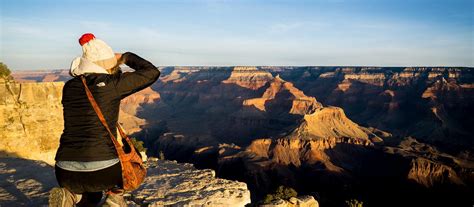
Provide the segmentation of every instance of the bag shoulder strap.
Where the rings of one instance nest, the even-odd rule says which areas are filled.
[[[85,91],[90,102],[99,119],[104,126],[107,130],[113,143],[114,143],[115,148],[116,148],[119,155],[119,157],[122,152],[124,155],[124,152],[122,148],[113,134],[108,125],[102,113],[100,108],[94,98],[91,92],[86,83],[86,80],[84,76],[80,76],[80,77],[85,88]],[[122,130],[120,126],[118,124],[119,131],[123,138],[124,133],[125,134]]]

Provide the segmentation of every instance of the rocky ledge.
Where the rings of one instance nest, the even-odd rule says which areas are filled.
[[[195,168],[192,164],[186,163],[177,163],[176,161],[158,160],[151,159],[148,164],[149,165],[147,178],[142,186],[130,195],[132,200],[137,204],[151,207],[156,206],[231,206],[244,206],[250,203],[250,192],[247,188],[246,184],[242,182],[228,180],[215,177],[215,171],[209,169],[199,170]]]
[[[238,206],[244,206],[251,202],[250,197],[250,193],[245,183],[217,178],[214,171],[209,169],[199,170],[195,168],[192,164],[180,163],[173,161],[151,159],[148,163],[149,166],[147,178],[140,188],[126,195],[127,201],[129,206]],[[48,192],[51,188],[57,185],[54,175],[54,168],[42,161],[36,161],[18,158],[6,158],[0,158],[0,206],[47,206]],[[30,173],[33,168],[36,173]]]

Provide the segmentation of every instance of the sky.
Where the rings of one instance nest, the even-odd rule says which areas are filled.
[[[77,39],[84,33],[92,33],[109,44],[117,52],[133,52],[150,61],[157,66],[196,66],[200,65],[219,66],[247,65],[254,66],[270,65],[283,66],[474,66],[474,0],[300,0],[176,0],[172,1],[148,0],[85,0],[81,1],[63,0],[0,0],[0,61],[6,64],[13,70],[68,69],[72,60],[83,53]]]

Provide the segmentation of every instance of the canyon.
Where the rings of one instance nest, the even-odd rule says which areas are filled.
[[[403,205],[409,202],[415,205],[434,205],[447,204],[472,205],[471,196],[473,192],[474,172],[472,117],[474,98],[474,70],[470,68],[418,67],[414,68],[354,67],[161,67],[162,77],[151,87],[122,101],[120,121],[132,135],[144,141],[150,155],[157,155],[161,152],[169,159],[193,163],[198,169],[213,168],[218,177],[246,182],[251,191],[252,201],[260,200],[268,192],[281,185],[293,187],[301,194],[313,195],[322,205],[343,206],[345,200],[356,198],[371,206],[392,206]],[[49,80],[68,80],[67,74],[63,70],[44,73],[23,73],[14,78],[47,85]],[[56,134],[62,124],[60,118],[62,108],[55,101],[53,105],[41,110],[55,111],[57,119],[51,124],[56,126]],[[5,106],[17,108],[15,114],[27,114],[16,101],[18,96],[12,96]],[[55,146],[46,146],[38,154],[42,154]],[[18,126],[13,133],[25,133]],[[13,118],[17,124],[26,118]],[[42,114],[36,111],[29,114]]]

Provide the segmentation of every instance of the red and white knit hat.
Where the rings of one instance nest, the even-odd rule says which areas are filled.
[[[98,39],[91,33],[87,33],[82,35],[79,39],[79,43],[82,47],[83,52],[82,57],[75,58],[71,65],[71,73],[73,76],[80,75],[86,73],[108,73],[107,70],[112,68],[117,65],[117,60],[113,51],[111,47],[107,45],[104,41]]]

